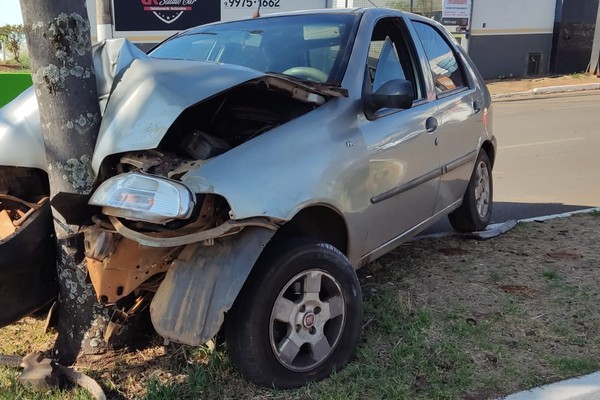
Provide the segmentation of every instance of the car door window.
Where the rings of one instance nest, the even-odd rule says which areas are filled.
[[[406,39],[406,34],[403,28],[403,21],[399,18],[384,18],[377,22],[372,35],[367,62],[367,65],[372,92],[376,91],[382,85],[387,82],[394,79],[404,79],[410,81],[413,85],[414,94],[415,100],[423,99],[424,95],[423,87],[421,83],[421,78],[415,62],[414,51],[409,45],[410,41]]]
[[[436,90],[438,94],[461,89],[467,86],[463,71],[459,59],[443,36],[432,26],[421,22],[413,21],[414,27],[421,41],[428,59]]]

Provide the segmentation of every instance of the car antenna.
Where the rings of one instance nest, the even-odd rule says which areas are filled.
[[[372,1],[371,0],[367,0],[368,2],[374,6],[374,7],[379,8],[379,6]]]
[[[259,4],[257,10],[253,13],[252,18],[258,18],[260,17],[260,13],[261,3],[259,0]]]

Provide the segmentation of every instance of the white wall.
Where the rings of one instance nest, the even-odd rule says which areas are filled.
[[[528,34],[545,33],[552,33],[553,29],[556,0],[473,0],[473,15],[471,25],[471,34],[476,35]]]

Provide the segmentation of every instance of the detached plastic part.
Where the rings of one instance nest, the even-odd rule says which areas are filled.
[[[51,302],[58,295],[58,287],[56,277],[56,261],[50,203],[46,202],[37,210],[10,236],[0,242],[0,327],[8,325],[29,314],[33,313]]]

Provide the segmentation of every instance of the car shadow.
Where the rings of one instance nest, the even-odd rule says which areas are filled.
[[[560,203],[530,203],[508,202],[494,202],[492,214],[491,223],[501,223],[513,219],[517,220],[570,212],[596,207],[600,205],[572,205]],[[424,231],[418,236],[454,231],[446,217]]]

